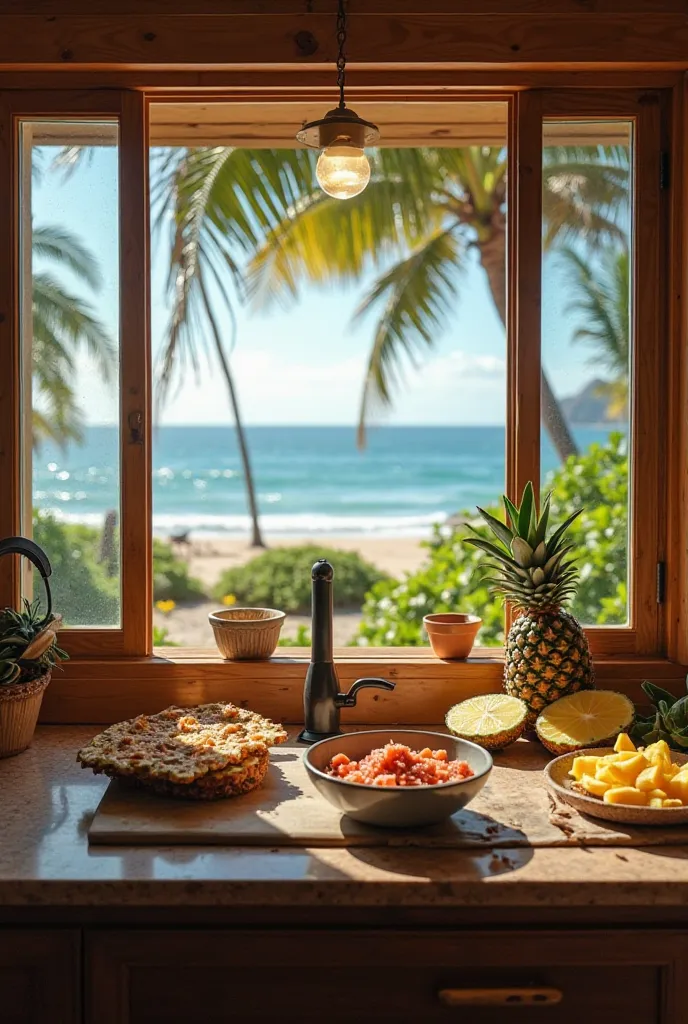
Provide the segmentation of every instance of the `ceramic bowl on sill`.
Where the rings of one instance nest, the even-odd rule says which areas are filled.
[[[441,733],[391,728],[349,733],[319,741],[305,751],[303,758],[308,775],[319,794],[339,810],[356,820],[374,826],[390,828],[413,828],[437,824],[447,819],[470,802],[485,785],[493,764],[491,755],[483,748],[469,741]],[[442,784],[412,787],[386,787],[353,783],[328,775],[326,769],[332,757],[342,752],[352,760],[357,760],[390,742],[404,744],[415,750],[426,748],[446,750],[450,760],[465,760],[474,772],[472,777]]]
[[[209,614],[208,618],[213,630],[217,646],[223,658],[230,660],[269,660],[277,647],[282,626],[285,619],[285,613],[276,609],[233,607]]]
[[[478,632],[482,624],[481,618],[472,614],[448,612],[425,615],[423,622],[426,631],[432,648],[437,657],[444,660],[465,660],[470,654]]]

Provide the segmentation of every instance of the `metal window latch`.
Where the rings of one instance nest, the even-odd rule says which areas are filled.
[[[141,411],[137,410],[129,413],[127,420],[129,432],[129,444],[144,444],[143,415]]]

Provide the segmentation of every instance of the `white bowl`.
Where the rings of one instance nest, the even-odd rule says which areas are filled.
[[[477,744],[445,734],[427,731],[389,728],[382,730],[354,732],[319,741],[308,749],[303,756],[308,775],[320,794],[338,809],[358,821],[377,826],[395,828],[420,827],[439,823],[467,805],[486,783],[493,764],[491,754]],[[348,782],[326,774],[325,770],[334,754],[343,753],[355,761],[390,742],[404,744],[416,750],[425,748],[446,749],[450,760],[466,760],[475,774],[463,780],[429,786],[413,787],[380,787]]]

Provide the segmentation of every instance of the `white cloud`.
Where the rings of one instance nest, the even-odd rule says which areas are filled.
[[[290,359],[287,353],[278,357],[264,349],[244,348],[231,359],[244,422],[255,424],[352,424],[356,422],[366,366],[365,356],[351,356],[327,365]],[[375,418],[380,422],[417,424],[492,423],[503,422],[505,413],[505,361],[499,357],[469,353],[457,350],[430,360],[416,368],[408,367],[399,386],[392,410],[379,410]],[[219,424],[231,421],[225,382],[219,373],[204,371],[199,382],[186,381],[180,393],[169,402],[161,420],[163,424]]]

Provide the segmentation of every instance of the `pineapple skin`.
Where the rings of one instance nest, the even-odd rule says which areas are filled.
[[[578,691],[595,687],[594,669],[587,639],[578,621],[568,612],[561,608],[526,610],[515,619],[508,633],[505,650],[504,687],[507,693],[524,701],[528,708],[527,727],[531,728],[542,709],[562,697]]]

